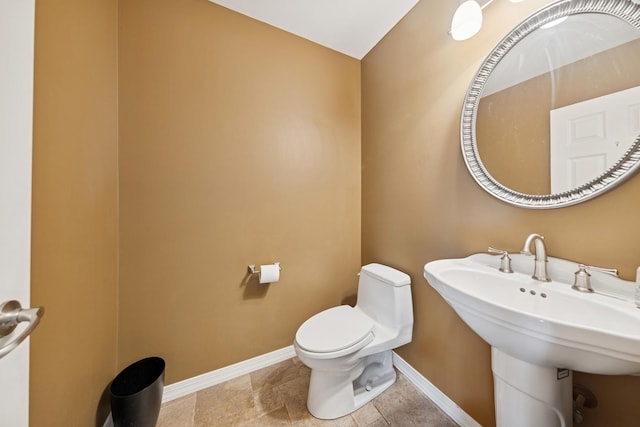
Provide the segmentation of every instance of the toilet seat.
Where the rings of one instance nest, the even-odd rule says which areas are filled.
[[[375,322],[359,310],[347,305],[343,305],[325,310],[313,316],[301,325],[296,334],[296,344],[303,350],[313,353],[332,353],[333,357],[354,352],[370,343],[374,337],[372,330]]]

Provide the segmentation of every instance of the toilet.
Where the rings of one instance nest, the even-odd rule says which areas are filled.
[[[308,411],[315,417],[321,419],[335,419],[355,411],[383,392],[395,382],[396,374],[392,362],[392,349],[411,342],[413,325],[413,314],[410,276],[385,265],[373,263],[362,267],[359,276],[357,306],[342,305],[325,310],[312,316],[299,327],[295,336],[294,347],[298,358],[311,369],[311,374],[307,402]]]

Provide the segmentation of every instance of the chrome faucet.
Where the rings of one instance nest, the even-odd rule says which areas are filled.
[[[551,281],[547,274],[547,259],[546,248],[544,242],[544,237],[538,234],[534,233],[528,236],[525,241],[521,253],[527,255],[532,255],[530,249],[533,242],[535,246],[535,258],[534,271],[532,277],[535,280],[546,282]]]

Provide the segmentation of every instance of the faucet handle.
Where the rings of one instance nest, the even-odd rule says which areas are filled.
[[[583,266],[586,268],[590,270],[595,271],[606,273],[617,277],[619,273],[618,269],[614,268],[604,268],[592,266]],[[579,264],[579,266],[583,265],[584,264]]]
[[[585,264],[578,264],[579,269],[575,273],[575,278],[573,286],[572,284],[572,289],[577,290],[581,292],[594,292],[591,286],[590,279],[591,275],[587,272],[587,268],[589,270],[601,272],[613,275],[614,276],[618,276],[618,270],[616,269],[605,268],[583,265]]]
[[[506,273],[513,273],[511,266],[511,259],[508,252],[506,250],[498,249],[492,247],[488,247],[488,253],[493,254],[502,255],[500,259],[501,259],[501,263],[499,271]]]
[[[504,255],[508,255],[508,251],[491,247],[490,245],[487,250],[490,254]]]
[[[591,275],[586,271],[587,266],[583,264],[578,264],[579,269],[574,273],[575,277],[574,282],[571,288],[578,291],[590,293],[594,292],[591,286],[590,279]]]

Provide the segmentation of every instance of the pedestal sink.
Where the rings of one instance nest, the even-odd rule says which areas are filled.
[[[466,258],[438,260],[425,264],[424,276],[461,318],[470,327],[492,347],[492,367],[494,379],[497,427],[567,427],[572,425],[572,370],[605,375],[640,375],[640,311],[634,303],[635,283],[602,273],[592,272],[591,283],[596,293],[581,293],[570,288],[579,264],[549,256],[547,267],[551,282],[542,282],[532,279],[533,256],[512,255],[513,274],[499,271],[500,257],[487,254],[475,254]]]

